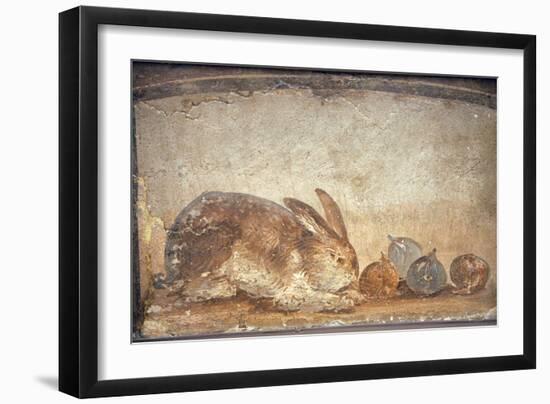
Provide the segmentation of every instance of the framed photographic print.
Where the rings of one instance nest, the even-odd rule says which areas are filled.
[[[535,368],[535,36],[187,13],[79,7],[60,14],[60,389],[77,398]]]

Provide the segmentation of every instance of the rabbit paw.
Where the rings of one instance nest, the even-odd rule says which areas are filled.
[[[348,312],[353,311],[353,307],[355,306],[355,301],[350,297],[344,294],[339,296],[338,295],[338,299],[335,304],[332,304],[330,308],[327,309],[327,311],[340,312]]]
[[[355,305],[363,304],[366,300],[365,296],[357,289],[351,288],[353,289],[348,289],[342,292],[342,296],[344,296],[352,300]]]
[[[294,311],[311,312],[336,312],[353,311],[354,301],[350,298],[344,295],[339,295],[323,292],[313,292],[311,293],[297,295],[291,294],[284,294],[275,298],[273,302],[275,307],[280,310],[288,312]]]
[[[321,312],[330,312],[334,313],[347,312],[353,312],[355,304],[353,300],[349,297],[345,295],[340,295],[328,294],[324,296],[324,300],[316,305],[316,311]]]

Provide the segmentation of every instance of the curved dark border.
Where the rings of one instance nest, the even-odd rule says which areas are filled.
[[[158,99],[167,97],[200,93],[211,87],[211,83],[216,82],[216,92],[248,92],[305,88],[324,95],[328,89],[331,95],[347,90],[367,90],[461,101],[480,105],[495,109],[497,100],[496,85],[496,78],[444,75],[428,75],[415,73],[375,72],[341,69],[316,69],[300,67],[246,65],[189,62],[171,62],[147,60],[132,60],[133,70],[163,66],[170,67],[171,73],[168,80],[157,80],[132,87],[133,101]],[[189,67],[223,68],[219,75],[199,75],[195,72],[190,74],[186,72]],[[463,79],[462,83],[457,84],[455,79]]]
[[[59,21],[59,183],[59,258],[59,390],[77,397],[97,397],[296,384],[495,371],[535,368],[536,364],[536,184],[536,127],[536,36],[527,35],[431,29],[314,21],[141,10],[80,7],[60,13]],[[524,50],[524,151],[523,162],[524,184],[524,251],[523,354],[508,356],[292,369],[98,381],[98,325],[97,321],[98,289],[97,271],[98,259],[98,234],[97,51],[97,32],[99,24],[188,29],[317,37],[520,49]]]

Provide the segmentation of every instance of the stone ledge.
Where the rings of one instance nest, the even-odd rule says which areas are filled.
[[[270,310],[268,301],[252,300],[241,294],[234,299],[201,303],[184,303],[174,296],[168,296],[167,290],[155,290],[147,310],[141,330],[141,336],[134,341],[209,337],[298,333],[305,332],[334,332],[347,331],[353,328],[360,330],[398,328],[421,328],[442,326],[496,324],[496,294],[489,289],[469,296],[455,295],[448,289],[433,297],[418,297],[406,292],[398,297],[382,300],[370,300],[356,307],[352,313],[305,313],[299,312],[287,313]]]

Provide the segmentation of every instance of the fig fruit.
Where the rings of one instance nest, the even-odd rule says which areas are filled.
[[[485,260],[473,254],[467,254],[456,257],[452,262],[450,268],[450,277],[456,288],[452,293],[461,294],[470,294],[478,291],[484,288],[489,278],[489,266]]]
[[[368,298],[385,298],[393,296],[396,292],[399,281],[399,276],[397,270],[392,262],[382,253],[379,261],[373,262],[366,267],[361,274],[359,280],[359,287],[361,292]]]
[[[394,237],[388,234],[388,239],[390,240],[390,244],[388,248],[388,256],[397,269],[399,275],[402,279],[406,278],[408,269],[412,263],[422,256],[422,248],[417,242],[410,238],[404,237]]]
[[[444,267],[438,260],[436,256],[436,248],[431,253],[418,259],[412,263],[407,273],[406,281],[407,285],[414,293],[425,296],[434,294],[440,291],[445,287],[447,280],[447,276]]]

